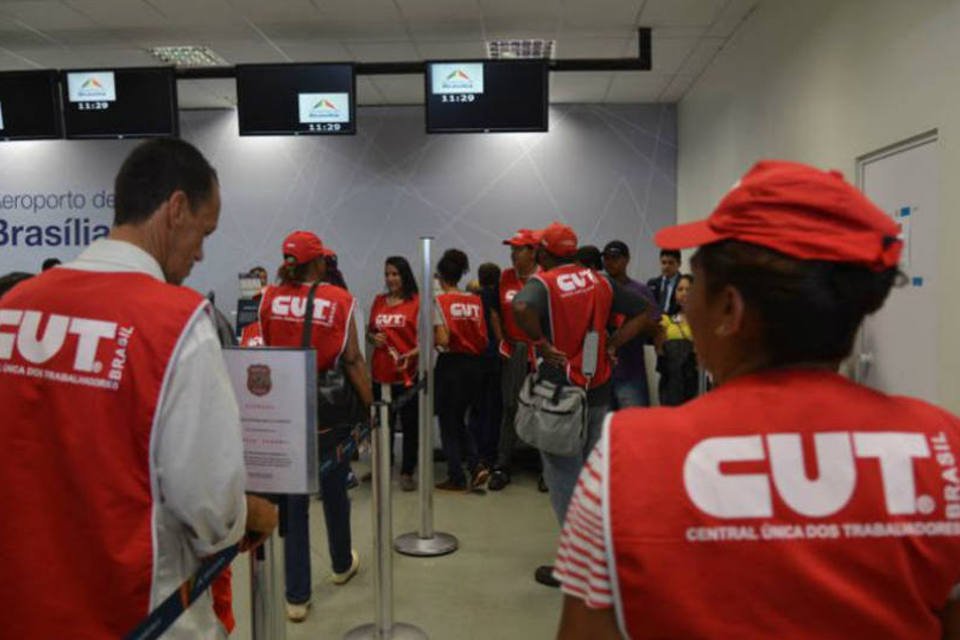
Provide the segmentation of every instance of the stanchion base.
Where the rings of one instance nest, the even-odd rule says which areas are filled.
[[[425,632],[413,625],[402,623],[394,623],[390,631],[385,634],[380,632],[376,624],[368,624],[352,629],[344,636],[344,640],[429,640]]]
[[[452,553],[458,549],[458,539],[449,533],[435,532],[433,538],[421,538],[417,532],[412,532],[397,537],[394,542],[394,549],[401,554],[420,557],[432,557],[446,555]]]

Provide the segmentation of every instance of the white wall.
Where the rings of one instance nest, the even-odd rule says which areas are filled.
[[[457,246],[469,253],[472,275],[483,261],[509,264],[509,251],[500,242],[520,227],[541,227],[556,219],[574,226],[583,243],[601,244],[621,238],[632,247],[631,273],[636,277],[651,277],[659,271],[651,234],[676,220],[676,112],[674,104],[553,105],[549,133],[425,135],[423,107],[359,108],[358,135],[338,137],[238,137],[235,110],[181,112],[181,133],[205,153],[220,174],[223,207],[219,229],[205,245],[205,256],[186,283],[204,292],[213,290],[222,309],[229,312],[237,295],[237,273],[262,263],[272,272],[279,263],[281,238],[297,227],[314,230],[337,251],[346,280],[364,307],[383,286],[383,259],[390,254],[406,255],[417,268],[419,235],[435,235],[435,261],[444,249]],[[113,211],[93,196],[111,192],[113,177],[135,141],[44,141],[0,143],[0,274],[13,270],[36,271],[45,257],[73,258],[82,246],[12,234],[13,227],[60,228],[71,218],[109,226]],[[53,198],[48,209],[24,211],[17,194],[61,194],[68,191],[85,196],[81,204]]]
[[[764,0],[679,105],[678,218],[685,221],[704,217],[738,177],[756,160],[763,157],[790,159],[842,170],[852,181],[857,156],[935,128],[940,132],[941,167],[940,204],[941,215],[940,278],[941,303],[939,363],[940,393],[944,406],[960,412],[960,316],[960,298],[952,293],[960,289],[960,253],[953,246],[960,237],[960,217],[955,215],[960,201],[960,149],[960,1],[936,0]]]

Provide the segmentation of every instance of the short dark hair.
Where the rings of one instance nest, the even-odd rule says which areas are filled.
[[[418,294],[418,286],[410,265],[406,258],[399,256],[391,256],[386,258],[385,264],[392,266],[398,271],[401,281],[401,290],[403,298],[408,300],[413,298],[414,295]]]
[[[673,257],[679,262],[677,263],[681,262],[681,251],[674,249],[661,249],[660,254],[660,258],[667,257]]]
[[[857,331],[864,317],[878,310],[901,275],[897,268],[876,272],[865,267],[848,263],[796,259],[764,247],[737,241],[723,241],[701,247],[693,258],[693,264],[702,269],[708,297],[728,285],[739,290],[748,309],[758,315],[762,328],[764,346],[772,367],[805,362],[829,362],[842,360],[851,352]]]
[[[59,265],[63,263],[57,258],[48,258],[43,261],[42,266],[42,272]]]
[[[575,261],[593,270],[599,271],[603,270],[602,255],[600,250],[595,245],[582,245],[577,250],[575,257]]]
[[[191,208],[195,209],[210,198],[217,179],[217,172],[194,146],[181,140],[169,138],[158,138],[142,143],[133,150],[123,163],[115,179],[115,210],[114,225],[135,224],[145,221],[155,210],[177,190],[182,190],[186,195]]]
[[[464,252],[458,249],[447,249],[441,258],[437,266],[437,272],[441,279],[446,283],[456,285],[469,268],[468,258]]]
[[[0,298],[19,283],[32,277],[33,277],[33,274],[25,272],[11,272],[0,277]]]
[[[478,268],[478,280],[481,286],[487,288],[493,288],[498,286],[501,274],[501,270],[499,266],[494,263],[489,262],[481,264]]]

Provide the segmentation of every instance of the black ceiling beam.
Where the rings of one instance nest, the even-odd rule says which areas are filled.
[[[652,37],[651,28],[639,28],[638,33],[638,58],[581,59],[547,60],[549,71],[560,72],[575,71],[579,72],[638,71],[648,71],[652,69],[652,58],[651,51]],[[355,63],[355,72],[357,76],[376,75],[397,75],[422,74],[425,70],[425,62],[378,62],[376,63]],[[231,66],[223,67],[191,68],[176,69],[176,78],[183,79],[235,78],[235,68]]]

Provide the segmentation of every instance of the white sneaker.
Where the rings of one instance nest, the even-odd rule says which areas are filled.
[[[333,573],[330,577],[330,581],[335,585],[342,585],[348,582],[357,572],[359,568],[360,561],[358,552],[355,550],[351,550],[352,561],[350,567],[345,572],[339,573]]]
[[[292,604],[288,602],[286,604],[286,613],[289,620],[296,623],[302,622],[307,618],[310,607],[310,601],[300,604]]]

